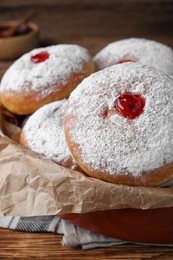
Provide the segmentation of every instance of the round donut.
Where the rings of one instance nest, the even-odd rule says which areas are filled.
[[[115,65],[95,73],[83,81],[70,95],[64,118],[64,125],[66,140],[70,150],[73,156],[81,168],[90,176],[117,184],[149,186],[158,186],[170,180],[173,176],[173,80],[167,75],[158,71],[152,67],[136,63],[129,62],[121,64]]]
[[[95,55],[94,59],[97,69],[100,70],[113,65],[117,64],[131,61],[132,62],[140,62],[140,63],[152,66],[161,71],[169,75],[173,75],[173,50],[169,47],[161,43],[154,41],[146,39],[140,38],[130,38],[128,39],[120,40],[109,44],[99,52]]]
[[[58,164],[71,169],[75,170],[79,170],[78,165],[72,157],[66,144],[64,133],[63,122],[64,110],[67,102],[66,98],[62,100],[56,101],[45,105],[39,109],[28,118],[22,130],[20,138],[20,143],[24,146],[39,154],[41,154],[57,163]]]
[[[11,65],[4,75],[1,82],[1,99],[4,106],[13,113],[26,115],[32,113],[45,104],[68,97],[73,89],[86,77],[90,75],[94,70],[94,63],[88,51],[81,46],[69,44],[60,44],[58,45],[50,46],[48,47],[35,49],[24,55]]]

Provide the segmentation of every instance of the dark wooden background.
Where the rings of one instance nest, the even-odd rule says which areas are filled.
[[[173,47],[173,0],[0,0],[0,20],[9,20],[18,19],[24,15],[28,10],[35,10],[37,14],[33,21],[40,25],[41,37],[40,46],[61,43],[73,43],[80,44],[89,49],[93,55],[103,47],[110,42],[124,38],[133,37],[144,37],[150,39],[156,40]],[[22,233],[0,229],[0,259],[89,259],[164,259],[173,259],[173,247],[149,247],[128,245],[97,249],[83,252],[79,249],[64,248],[60,243],[62,236],[50,234],[38,234]],[[0,61],[0,78],[6,69],[14,61]]]
[[[0,20],[11,19],[17,19],[24,15],[29,10],[36,10],[37,15],[34,21],[39,24],[41,31],[41,45],[47,45],[59,43],[77,43],[89,48],[90,52],[94,54],[109,42],[123,38],[134,37],[143,37],[160,41],[173,47],[173,0],[24,0],[0,0]]]

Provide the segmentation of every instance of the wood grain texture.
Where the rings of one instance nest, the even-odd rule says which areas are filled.
[[[87,48],[93,55],[107,44],[112,41],[130,37],[142,37],[156,40],[173,47],[173,0],[167,0],[94,0],[36,0],[8,0],[4,1],[0,1],[0,20],[9,20],[18,19],[24,15],[28,10],[33,9],[37,11],[37,16],[33,21],[40,25],[41,37],[40,46],[43,46],[60,43],[73,43],[80,44]],[[169,247],[148,247],[137,245],[127,245],[83,251],[78,248],[66,248],[61,245],[62,236],[53,234],[32,234],[0,229],[0,260],[8,259],[84,259],[90,260],[96,259],[139,259],[158,259],[169,260],[173,259],[173,248]],[[0,79],[10,64],[14,61],[0,61]]]
[[[41,45],[47,45],[59,43],[75,43],[80,44],[86,47],[94,54],[109,42],[120,39],[134,36],[135,37],[143,37],[157,40],[169,45],[173,46],[173,34],[172,30],[173,26],[173,0],[162,0],[158,1],[154,0],[129,0],[111,0],[107,1],[101,0],[87,0],[83,1],[77,0],[51,0],[35,1],[29,0],[25,1],[19,0],[14,1],[7,0],[5,1],[0,1],[0,16],[1,20],[5,19],[17,19],[24,15],[29,9],[34,9],[37,13],[37,17],[33,20],[40,25],[41,33]]]
[[[156,247],[136,245],[127,245],[115,246],[107,248],[101,248],[89,250],[82,250],[79,248],[68,248],[61,245],[62,236],[60,235],[48,233],[47,234],[41,233],[34,234],[30,233],[21,232],[5,230],[6,229],[0,229],[0,260],[7,259],[63,259],[78,260],[85,259],[89,260],[100,259],[100,260],[117,259],[121,260],[124,259],[139,259],[137,260],[146,259],[169,260],[173,259],[173,248],[169,247]]]

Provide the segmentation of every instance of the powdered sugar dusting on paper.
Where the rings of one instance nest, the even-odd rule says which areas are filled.
[[[98,170],[102,172],[107,172],[111,174],[126,173],[130,172],[135,176],[141,175],[144,171],[150,171],[172,161],[173,159],[173,82],[170,77],[160,73],[152,67],[141,65],[138,63],[125,63],[110,67],[94,74],[84,80],[70,95],[68,108],[66,114],[76,117],[77,120],[72,124],[68,124],[70,131],[71,140],[80,146],[82,164],[87,166],[91,170]],[[132,120],[126,118],[118,114],[111,114],[104,118],[101,113],[107,106],[109,114],[113,108],[115,98],[119,95],[126,92],[139,93],[145,100],[144,112],[138,117]]]
[[[63,123],[64,111],[67,102],[66,98],[62,100],[50,103],[44,106],[38,110],[32,115],[30,117],[27,121],[23,129],[23,133],[26,141],[30,149],[40,154],[44,155],[48,158],[64,166],[66,166],[67,161],[71,160],[72,162],[71,166],[73,169],[77,165],[73,158],[72,158],[68,148],[66,144],[64,133]]]
[[[32,85],[32,91],[39,91],[41,96],[44,97],[48,94],[54,92],[54,85],[56,84],[60,86],[67,83],[71,74],[79,71],[84,70],[84,62],[88,62],[90,59],[90,55],[86,49],[77,45],[60,44],[58,45],[50,46],[48,47],[35,49],[28,53],[24,55],[12,64],[12,65],[7,71],[2,79],[1,86],[2,91],[7,90],[21,91],[25,93],[30,92],[30,85]],[[49,58],[43,62],[37,63],[33,63],[30,57],[37,54],[43,51],[47,51],[49,54]],[[57,91],[58,86],[55,90]]]
[[[143,64],[150,65],[161,71],[165,72],[166,74],[173,75],[173,50],[169,47],[161,43],[155,41],[139,38],[130,38],[128,39],[122,40],[111,43],[101,50],[94,58],[96,64],[99,69],[103,69],[109,66],[113,65],[117,63],[123,59],[133,59],[142,63]]]

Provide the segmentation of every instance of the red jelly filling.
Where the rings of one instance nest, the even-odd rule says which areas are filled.
[[[35,55],[31,56],[31,61],[34,63],[39,63],[43,62],[49,58],[49,53],[47,51],[43,51]]]
[[[108,116],[108,107],[105,107],[101,112],[101,116],[104,118]]]
[[[114,102],[114,106],[117,111],[123,116],[130,119],[133,119],[139,116],[143,111],[145,105],[145,101],[143,97],[139,94],[135,94],[128,92],[127,92],[123,94],[119,96],[118,96]]]
[[[127,62],[136,62],[136,61],[129,59],[122,59],[118,61],[117,64],[119,64]]]

